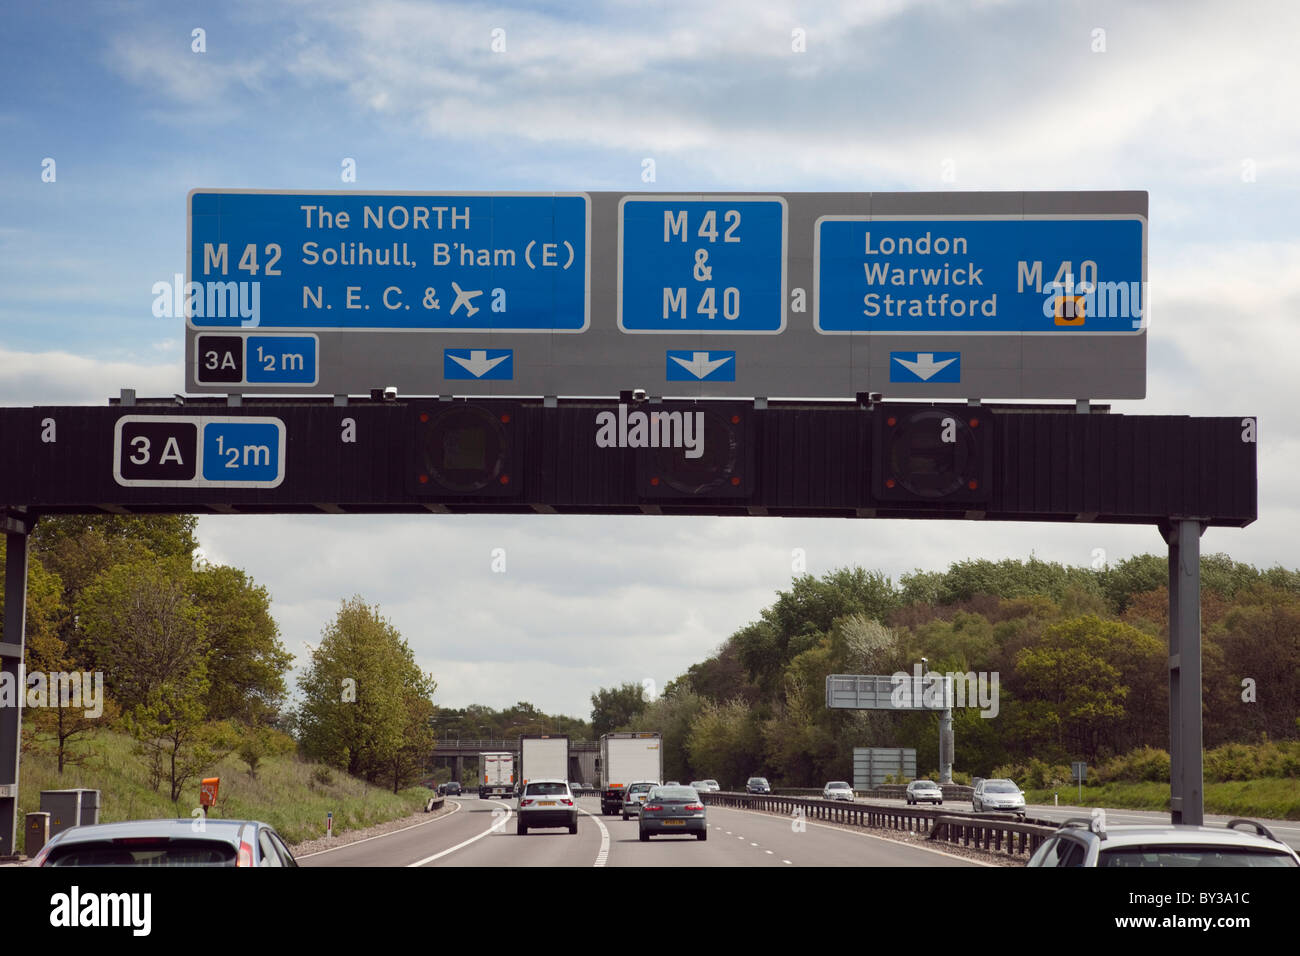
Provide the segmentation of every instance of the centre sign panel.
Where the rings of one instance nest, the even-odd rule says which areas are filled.
[[[272,192],[195,190],[189,196],[188,276],[182,299],[187,313],[187,387],[196,392],[356,395],[391,386],[402,395],[607,397],[632,388],[668,398],[700,397],[849,399],[864,391],[895,398],[1022,399],[1141,398],[1146,394],[1146,192],[750,194]]]

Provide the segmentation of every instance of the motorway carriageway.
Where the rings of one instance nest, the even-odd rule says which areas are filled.
[[[576,836],[563,828],[531,830],[525,837],[517,834],[513,801],[481,800],[474,797],[448,800],[457,809],[422,824],[322,852],[296,857],[302,867],[427,866],[501,867],[506,866],[642,866],[761,867],[820,866],[977,866],[986,865],[935,850],[909,846],[889,840],[808,821],[803,832],[795,832],[787,817],[716,807],[708,808],[709,838],[703,842],[692,836],[655,837],[648,843],[640,843],[637,819],[624,822],[620,816],[600,816],[598,797],[579,798],[579,824]]]

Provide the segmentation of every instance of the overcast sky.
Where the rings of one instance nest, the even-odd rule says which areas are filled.
[[[1118,413],[1259,416],[1260,519],[1246,530],[1210,529],[1201,547],[1260,565],[1297,566],[1299,430],[1293,410],[1300,351],[1300,128],[1298,124],[1300,3],[1278,2],[908,2],[904,0],[551,3],[257,2],[46,3],[9,5],[0,37],[0,404],[101,404],[127,386],[146,396],[183,391],[183,320],[154,318],[152,285],[183,271],[189,189],[812,191],[1134,189],[1150,191],[1149,273],[1152,299],[1147,399],[1111,403]],[[202,517],[198,533],[207,558],[242,567],[270,591],[286,645],[302,657],[345,597],[358,593],[389,616],[439,683],[438,704],[504,706],[526,699],[549,711],[588,716],[592,691],[625,681],[669,681],[758,614],[791,579],[796,548],[814,575],[856,563],[897,576],[967,557],[1037,557],[1081,565],[1164,548],[1153,527],[700,517],[424,516]],[[340,182],[342,158],[356,159],[356,183]],[[644,159],[654,159],[656,182],[641,182]],[[492,570],[494,548],[505,549],[505,573]]]

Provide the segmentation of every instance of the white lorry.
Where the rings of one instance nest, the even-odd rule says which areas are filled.
[[[569,781],[569,739],[567,735],[527,735],[520,737],[520,767],[518,771],[518,778],[521,783],[537,780],[548,779]]]
[[[495,796],[508,797],[514,794],[515,787],[515,755],[510,752],[486,752],[480,754],[480,766],[479,795],[480,799],[487,799]]]
[[[622,811],[623,793],[630,784],[638,782],[662,783],[662,742],[660,733],[639,732],[606,734],[600,738],[601,807],[603,815],[618,814]]]

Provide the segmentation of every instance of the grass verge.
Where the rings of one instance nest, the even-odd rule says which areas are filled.
[[[201,774],[220,777],[219,800],[209,815],[229,819],[256,819],[272,824],[291,844],[325,835],[326,813],[332,811],[334,833],[375,825],[421,810],[431,791],[419,787],[393,792],[291,755],[264,759],[255,778],[249,775],[246,765],[232,754]],[[25,846],[24,814],[39,811],[41,790],[87,788],[101,790],[100,822],[156,818],[190,818],[199,807],[199,779],[192,780],[177,803],[170,801],[166,782],[158,792],[149,787],[144,762],[132,753],[132,739],[125,735],[103,729],[81,746],[87,756],[82,764],[67,767],[60,776],[54,756],[38,751],[24,753],[21,764],[19,803],[19,849]]]
[[[1204,811],[1208,814],[1232,815],[1266,819],[1300,820],[1300,781],[1292,778],[1263,778],[1249,781],[1230,781],[1204,784]],[[1037,789],[1027,791],[1027,802],[1048,805],[1053,804],[1053,793],[1059,793],[1062,802],[1074,805],[1165,811],[1169,810],[1170,788],[1167,783],[1145,782],[1117,782],[1099,786],[1083,786],[1081,805],[1078,787],[1068,785],[1057,790]]]

